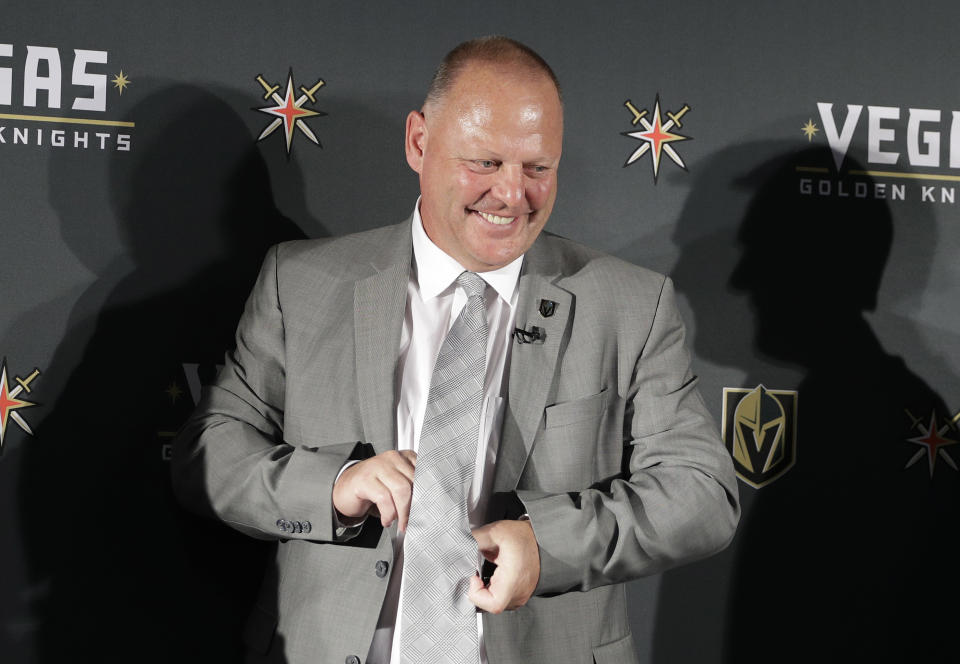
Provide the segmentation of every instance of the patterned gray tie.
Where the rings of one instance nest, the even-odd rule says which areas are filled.
[[[479,661],[476,609],[467,598],[470,577],[476,572],[478,549],[468,523],[467,504],[480,430],[480,414],[483,397],[487,336],[484,296],[486,282],[474,272],[464,272],[455,280],[466,292],[468,300],[443,342],[433,372],[418,450],[413,495],[404,543],[404,552],[400,655],[402,664],[472,664]]]

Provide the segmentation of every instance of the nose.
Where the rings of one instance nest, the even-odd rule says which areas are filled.
[[[521,165],[503,163],[498,171],[496,181],[492,190],[495,197],[509,207],[515,207],[521,204],[525,197],[524,173]]]

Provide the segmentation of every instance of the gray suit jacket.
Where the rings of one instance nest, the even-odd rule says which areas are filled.
[[[541,575],[534,597],[521,610],[483,617],[489,664],[636,661],[625,610],[624,582],[709,555],[729,543],[739,516],[735,474],[696,388],[669,279],[544,232],[527,253],[520,278],[517,327],[544,329],[543,341],[513,346],[509,372],[509,395],[494,480],[494,491],[517,493],[531,519],[540,549]],[[335,239],[286,243],[270,250],[237,330],[237,348],[177,440],[173,461],[175,487],[182,500],[255,537],[276,540],[276,554],[246,634],[247,644],[270,661],[335,663],[365,659],[387,586],[385,568],[393,563],[389,532],[371,520],[348,542],[337,531],[331,495],[334,478],[345,462],[395,448],[396,367],[412,252],[409,220],[402,224]],[[540,312],[541,299],[557,303],[551,316]]]

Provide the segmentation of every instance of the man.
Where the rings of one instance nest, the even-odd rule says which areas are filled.
[[[729,543],[739,514],[733,468],[695,388],[669,279],[542,232],[555,200],[562,139],[562,104],[556,78],[538,54],[511,40],[495,37],[464,43],[449,54],[435,76],[422,111],[408,115],[405,146],[408,163],[420,177],[421,198],[411,221],[334,240],[285,243],[270,251],[237,331],[237,348],[185,427],[175,448],[174,473],[180,496],[191,505],[208,507],[223,521],[252,536],[277,540],[276,555],[247,634],[247,644],[270,661],[386,664],[418,661],[560,662],[631,662],[636,658],[625,612],[624,582],[708,555]],[[418,528],[435,503],[433,458],[453,449],[451,440],[433,444],[433,422],[448,418],[434,399],[441,369],[450,338],[481,349],[475,401],[458,413],[473,424],[466,436],[472,472],[441,522],[454,538],[469,527],[481,553],[496,566],[489,580],[467,570],[452,588],[442,587],[424,610],[417,597],[430,541]],[[419,631],[436,616],[466,602],[480,637],[463,624],[436,643]],[[460,340],[461,318],[481,321]],[[467,553],[450,563],[477,569]]]

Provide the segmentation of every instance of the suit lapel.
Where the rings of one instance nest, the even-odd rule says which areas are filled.
[[[406,301],[406,290],[409,277],[412,251],[409,221],[392,228],[397,232],[385,245],[386,252],[371,263],[376,273],[356,283],[354,297],[354,322],[356,357],[356,370],[360,407],[365,439],[379,453],[395,448],[395,403],[396,378],[395,374]]]
[[[531,451],[553,385],[560,348],[566,336],[566,329],[572,313],[573,298],[571,293],[554,284],[560,276],[545,265],[537,242],[526,255],[524,270],[520,279],[516,327],[528,330],[533,326],[539,327],[545,334],[543,341],[523,344],[513,342],[510,364],[508,401],[497,459],[494,492],[514,490]],[[551,315],[546,316],[540,312],[542,299],[556,303]]]

